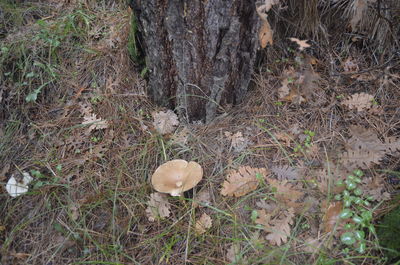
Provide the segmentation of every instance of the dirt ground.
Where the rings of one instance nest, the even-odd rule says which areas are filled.
[[[153,105],[146,96],[146,77],[132,58],[131,11],[123,1],[43,1],[0,2],[0,79],[0,264],[391,264],[390,260],[376,233],[381,217],[399,204],[400,150],[400,56],[398,43],[392,43],[391,49],[380,50],[367,35],[352,33],[325,41],[318,34],[302,48],[287,37],[303,38],[305,32],[283,37],[276,15],[271,17],[271,27],[276,28],[275,43],[259,51],[260,58],[246,100],[238,106],[221,106],[219,115],[211,124],[174,122],[173,114],[156,118],[164,109]],[[203,169],[203,178],[197,186],[178,197],[157,193],[151,185],[151,176],[159,165],[174,159],[196,161]],[[12,197],[5,188],[11,177],[21,182],[25,171],[32,177],[27,194]],[[340,179],[344,184],[336,185]]]

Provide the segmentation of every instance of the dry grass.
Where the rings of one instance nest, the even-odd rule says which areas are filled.
[[[266,184],[242,198],[226,198],[219,194],[227,170],[244,165],[269,168],[273,165],[290,165],[304,169],[304,176],[308,177],[328,160],[336,161],[343,149],[350,123],[375,129],[380,135],[399,135],[400,114],[398,108],[399,89],[398,69],[398,54],[385,65],[380,65],[372,51],[349,43],[345,38],[332,38],[333,44],[322,40],[329,28],[324,29],[314,52],[319,62],[314,68],[321,78],[312,100],[300,105],[278,102],[277,90],[283,69],[296,63],[294,53],[285,47],[285,41],[277,43],[276,49],[269,48],[264,63],[254,77],[254,86],[246,101],[209,125],[189,124],[189,142],[185,145],[174,145],[169,137],[159,136],[152,127],[151,112],[157,108],[149,103],[145,94],[145,82],[136,71],[127,49],[130,15],[124,4],[104,1],[33,1],[11,9],[21,15],[18,21],[6,20],[2,44],[8,47],[10,55],[1,57],[0,76],[12,76],[2,80],[3,101],[0,110],[2,137],[0,145],[0,166],[10,165],[11,169],[0,180],[4,184],[10,174],[23,170],[36,170],[34,185],[27,195],[11,199],[3,189],[0,198],[0,239],[1,264],[228,264],[227,251],[233,244],[238,246],[237,264],[278,264],[382,263],[383,257],[374,237],[365,256],[344,255],[338,243],[314,255],[303,250],[308,236],[316,237],[323,214],[321,207],[297,215],[288,243],[278,247],[271,246],[255,235],[260,231],[250,217],[258,200],[274,197],[271,190]],[[187,193],[184,198],[168,198],[173,207],[170,218],[149,223],[145,212],[152,189],[148,178],[161,162],[175,158],[194,160],[204,166],[205,178],[195,190]],[[384,109],[384,115],[361,114],[345,111],[337,97],[360,91],[371,93]],[[274,138],[277,133],[289,134],[297,127],[299,131],[310,130],[316,133],[313,144],[318,147],[315,152],[294,152],[294,143],[302,143],[297,136],[289,146]],[[370,69],[373,80],[356,82],[341,71],[341,63],[349,56],[356,58],[362,69]],[[82,103],[91,108],[96,115],[109,123],[108,128],[88,133],[88,126],[82,125]],[[242,133],[253,143],[242,152],[234,152],[224,135],[225,131]],[[213,227],[202,235],[196,235],[192,227],[202,212],[213,218]],[[318,201],[327,198],[312,183],[310,179],[299,180],[306,195]],[[380,169],[397,171],[400,166],[394,157],[387,157],[380,167],[369,168],[367,174],[374,177]],[[319,35],[321,18],[304,21],[303,34]],[[191,203],[198,193],[207,190],[210,194],[211,206],[197,208]],[[300,21],[315,13],[317,1],[301,5]],[[39,92],[36,102],[26,103],[25,97],[44,82],[53,80]],[[47,25],[41,27],[33,22],[41,16]],[[32,70],[38,75],[31,79],[25,76]],[[288,22],[288,37],[295,33]],[[44,35],[42,39],[33,40],[41,31]],[[338,8],[346,8],[343,1],[338,1]],[[43,68],[37,65],[37,60],[48,66]],[[54,39],[61,42],[52,49]],[[332,236],[323,238],[324,242],[333,240]],[[396,45],[385,40],[384,46]],[[325,6],[319,12],[329,12]],[[334,17],[340,15],[330,10]]]

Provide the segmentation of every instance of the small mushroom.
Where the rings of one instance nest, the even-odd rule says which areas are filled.
[[[177,159],[165,163],[158,167],[152,176],[152,184],[155,190],[159,192],[165,193],[169,193],[173,196],[180,196],[184,192],[191,189],[199,183],[203,175],[203,171],[201,166],[197,163],[192,161],[188,163],[187,161]]]

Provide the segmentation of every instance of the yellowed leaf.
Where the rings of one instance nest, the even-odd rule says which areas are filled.
[[[300,40],[296,38],[292,38],[294,37],[290,38],[288,38],[292,41],[298,44],[299,46],[299,50],[302,51],[306,48],[308,48],[312,46],[306,42],[309,40]]]
[[[195,230],[197,234],[201,234],[205,233],[208,229],[212,227],[212,220],[210,216],[209,216],[205,213],[204,212],[198,221],[197,219],[195,226]]]
[[[256,189],[260,181],[256,178],[259,176],[263,178],[266,176],[267,172],[266,168],[252,168],[249,166],[242,166],[236,171],[230,171],[227,176],[222,188],[221,193],[224,196],[232,196],[239,197],[247,194],[252,191]]]

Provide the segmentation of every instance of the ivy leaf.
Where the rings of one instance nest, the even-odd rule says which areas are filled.
[[[342,243],[343,243],[347,245],[353,245],[355,242],[356,241],[353,233],[351,232],[346,232],[342,234],[340,238]]]

